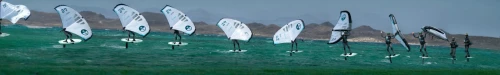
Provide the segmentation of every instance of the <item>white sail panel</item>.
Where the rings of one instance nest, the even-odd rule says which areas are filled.
[[[332,31],[330,39],[328,43],[329,44],[334,44],[340,41],[341,39],[342,32],[340,31]]]
[[[285,25],[279,30],[276,32],[273,38],[274,44],[287,43],[291,43],[289,42],[294,41],[304,28],[305,27],[304,24],[303,20],[295,20],[293,21],[292,21]]]
[[[291,35],[289,31],[284,31],[288,29],[289,29],[288,25],[286,25],[284,26],[276,32],[273,38],[273,40],[274,44],[287,43],[291,43],[292,40],[289,39],[291,39]]]
[[[30,15],[30,11],[26,6],[22,5],[13,5],[7,2],[3,1],[1,3],[1,11],[0,18],[9,20],[10,22],[16,24],[19,19],[24,18],[22,19],[26,20],[28,19]]]
[[[172,29],[181,31],[187,34],[191,34],[195,31],[195,27],[193,23],[187,15],[186,15],[182,12],[168,5],[161,10],[164,15],[166,16],[169,23],[169,25],[171,28]]]
[[[149,33],[150,29],[150,28],[145,18],[136,10],[124,4],[118,4],[114,9],[114,11],[119,17],[123,27],[125,27],[125,30],[131,31],[138,34],[142,36],[146,36]]]
[[[426,26],[422,27],[422,28],[424,32],[432,34],[434,36],[438,37],[439,39],[448,40],[446,36],[446,33],[442,30],[435,27],[429,26]]]
[[[341,11],[340,16],[340,17],[337,23],[333,29],[333,30],[338,31],[347,31],[351,30],[352,23],[351,14],[347,11]]]
[[[54,8],[59,14],[60,15],[63,26],[63,28],[67,28],[64,30],[67,31],[71,33],[75,34],[79,36],[85,40],[87,40],[91,38],[92,34],[91,28],[89,27],[88,23],[79,13],[79,12],[67,6],[63,5],[59,5]]]
[[[217,26],[223,30],[228,38],[231,40],[240,40],[247,41],[252,37],[252,33],[248,26],[240,21],[228,18],[222,18],[217,24]]]
[[[400,30],[399,29],[395,16],[392,14],[390,14],[389,17],[390,18],[393,30],[393,35],[395,35],[396,40],[398,40],[403,46],[404,47],[408,50],[410,50],[410,47],[408,43],[404,37],[402,35]]]

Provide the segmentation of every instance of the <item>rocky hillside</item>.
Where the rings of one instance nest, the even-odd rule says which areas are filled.
[[[331,29],[333,28],[333,24],[328,22],[323,23],[319,24],[314,23],[306,25],[305,29],[303,31],[299,36],[299,38],[307,39],[322,40],[329,40],[331,33]],[[49,13],[34,11],[32,11],[32,16],[26,21],[21,20],[19,23],[21,24],[35,26],[60,27],[61,23],[59,15],[56,13]],[[80,12],[89,23],[91,28],[98,29],[122,29],[119,19],[106,19],[103,15],[88,11]],[[377,30],[365,25],[353,29],[351,34],[350,41],[359,42],[383,42],[383,39],[380,35],[380,30]],[[163,14],[159,13],[143,12],[145,13],[140,13],[145,16],[145,17],[151,27],[152,31],[171,32],[168,28],[168,22]],[[472,47],[477,48],[495,49],[500,50],[500,38],[487,37],[481,36],[470,36],[474,44]],[[260,23],[246,23],[256,36],[272,37],[276,31],[278,31],[281,27],[278,25],[273,24],[269,25],[265,25]],[[208,24],[204,22],[195,22],[196,28],[196,34],[217,34],[224,35],[223,31],[219,28],[213,24]],[[448,46],[448,42],[441,40],[428,38],[429,45]],[[460,34],[452,34],[448,37],[456,37],[461,47],[463,47],[463,41],[464,35]],[[410,35],[412,34],[405,34],[404,37],[412,44],[418,44],[418,40]],[[7,21],[2,21],[3,24],[10,23]],[[397,43],[395,39],[393,42]]]

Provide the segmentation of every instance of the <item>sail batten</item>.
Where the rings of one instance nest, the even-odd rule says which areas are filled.
[[[60,16],[63,25],[63,29],[64,27],[66,32],[67,31],[71,33],[79,36],[83,39],[86,40],[90,39],[92,35],[92,31],[88,23],[79,13],[79,12],[65,5],[59,5],[54,8],[58,13]]]

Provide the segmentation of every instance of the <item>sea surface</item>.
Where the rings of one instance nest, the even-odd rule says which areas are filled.
[[[411,75],[434,74],[471,74],[475,75],[492,74],[500,75],[500,50],[492,50],[471,48],[470,51],[473,57],[468,63],[465,58],[464,48],[457,48],[457,59],[453,65],[451,58],[449,47],[433,46],[428,46],[428,51],[430,58],[424,60],[419,57],[421,54],[418,49],[418,45],[411,46],[412,50],[408,53],[400,44],[394,44],[394,49],[400,56],[392,59],[393,63],[389,63],[389,60],[385,58],[387,54],[385,43],[370,43],[354,42],[350,43],[353,52],[359,54],[352,57],[348,57],[347,60],[340,56],[343,52],[342,44],[338,44],[328,45],[326,40],[309,40],[299,41],[298,45],[298,49],[304,52],[299,53],[294,53],[292,57],[286,51],[291,49],[290,44],[283,44],[273,45],[272,38],[260,37],[254,37],[248,42],[240,41],[241,48],[249,51],[242,53],[236,53],[228,52],[228,50],[233,49],[233,43],[224,35],[210,35],[200,34],[190,36],[183,35],[182,41],[189,44],[185,46],[176,46],[175,50],[171,49],[172,46],[166,43],[173,41],[173,34],[164,32],[151,32],[146,38],[137,37],[145,42],[129,44],[129,49],[125,49],[125,43],[119,40],[127,37],[127,33],[120,30],[97,29],[93,29],[93,38],[85,42],[68,45],[64,48],[57,41],[61,40],[66,38],[59,27],[28,27],[20,25],[2,26],[2,32],[12,34],[9,36],[0,38],[0,75],[54,75],[58,74],[67,75],[99,75],[104,74],[109,75],[146,74],[144,75],[185,74],[224,75],[229,74],[233,75],[248,74],[260,75],[265,74],[305,75],[312,74],[366,74],[370,75],[377,74],[396,74]],[[75,34],[73,38],[79,38]]]

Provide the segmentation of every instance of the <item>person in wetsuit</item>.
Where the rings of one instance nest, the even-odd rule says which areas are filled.
[[[347,38],[349,35],[349,31],[343,31],[341,36],[344,50],[344,55],[347,55],[346,48],[346,46],[349,50],[349,55],[353,55],[352,54],[349,44],[348,46],[348,42]]]
[[[467,33],[466,33],[464,41],[465,48],[466,56],[464,57],[468,58],[471,57],[469,53],[469,48],[471,44],[472,46],[472,43],[469,39],[469,37]]]
[[[382,30],[381,32],[382,33],[381,37],[385,38],[385,40],[387,47],[387,51],[389,54],[389,56],[395,56],[396,55],[391,44],[392,43],[391,40],[392,38],[396,38],[392,35],[390,34],[392,33],[387,33],[386,37],[385,35],[384,37]],[[392,50],[392,54],[391,52]]]
[[[426,34],[425,34],[421,32],[419,32],[419,33],[416,37],[413,31],[412,33],[413,37],[418,38],[420,43],[420,52],[422,53],[422,57],[428,57],[428,54],[426,50],[426,41],[425,43]]]
[[[66,31],[66,28],[64,28],[60,31],[64,32],[65,36],[67,37],[65,41],[63,42],[67,42],[68,38],[71,42],[75,42],[72,40],[72,34],[70,32]]]
[[[450,56],[452,56],[453,60],[457,60],[455,58],[456,49],[458,46],[458,44],[456,42],[454,37],[453,37],[451,42],[448,43],[450,43],[451,53],[450,51]]]

